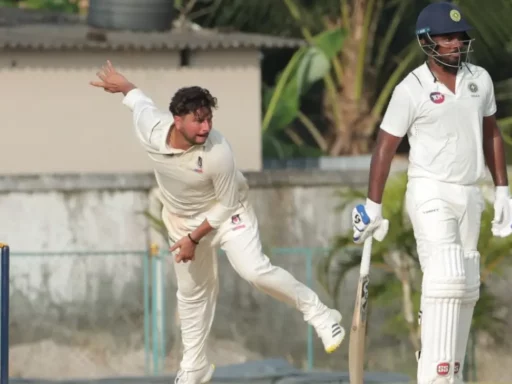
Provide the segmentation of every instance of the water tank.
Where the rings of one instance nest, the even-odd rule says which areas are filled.
[[[174,13],[173,0],[90,0],[88,9],[87,23],[92,27],[113,30],[125,30],[149,32],[150,31],[165,31],[170,29]]]

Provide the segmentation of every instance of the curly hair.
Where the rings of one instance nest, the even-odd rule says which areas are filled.
[[[195,113],[200,109],[205,108],[211,111],[213,109],[217,108],[217,99],[211,95],[211,94],[207,89],[197,86],[183,87],[177,91],[172,98],[169,107],[170,112],[175,116],[183,116],[191,113]]]

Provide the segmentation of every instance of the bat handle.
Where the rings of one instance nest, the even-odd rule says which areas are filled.
[[[364,276],[369,274],[371,257],[372,246],[373,240],[373,236],[369,236],[365,241],[364,243],[361,262],[360,267],[360,276]]]

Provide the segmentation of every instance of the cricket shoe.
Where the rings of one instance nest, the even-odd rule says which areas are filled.
[[[332,353],[340,346],[344,339],[345,335],[345,330],[340,324],[342,317],[341,313],[339,311],[331,309],[329,314],[325,320],[314,326],[318,336],[320,337],[324,345],[324,348],[327,353]]]
[[[214,364],[210,364],[200,370],[190,371],[179,370],[179,371],[175,380],[175,384],[201,384],[208,383],[211,379],[213,375],[215,368]]]

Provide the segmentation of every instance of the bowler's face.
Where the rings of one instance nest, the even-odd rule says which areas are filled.
[[[175,120],[177,128],[188,142],[193,145],[199,145],[204,144],[207,139],[212,127],[212,111],[207,108],[202,108],[192,113],[182,116]]]

